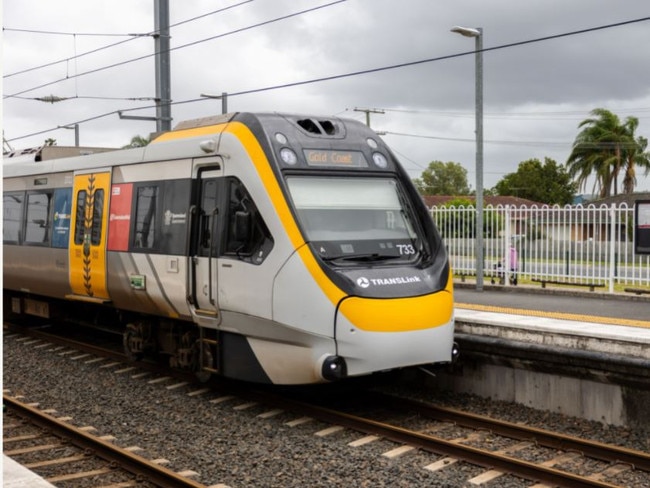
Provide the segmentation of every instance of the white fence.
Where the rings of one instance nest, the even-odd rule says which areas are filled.
[[[634,208],[623,204],[597,207],[593,206],[539,207],[524,208],[508,206],[486,207],[484,211],[484,276],[486,281],[504,281],[507,285],[516,272],[517,279],[543,280],[604,286],[612,293],[615,283],[630,286],[650,286],[650,256],[634,254]],[[447,247],[453,271],[457,275],[476,275],[475,207],[456,207],[433,207],[430,211]]]

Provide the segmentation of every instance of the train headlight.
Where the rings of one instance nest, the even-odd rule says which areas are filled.
[[[323,361],[321,373],[323,378],[329,381],[333,381],[342,379],[347,376],[347,366],[344,358],[337,356],[327,356]]]
[[[388,166],[388,162],[385,156],[378,152],[376,152],[372,155],[374,163],[379,167],[383,169],[384,169]]]
[[[289,165],[295,165],[297,162],[297,155],[292,149],[285,147],[280,150],[280,156],[283,162]]]
[[[456,362],[460,355],[460,350],[458,344],[455,342],[453,342],[452,349],[452,362]]]

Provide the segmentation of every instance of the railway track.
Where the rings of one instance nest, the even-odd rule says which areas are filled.
[[[3,402],[6,410],[3,426],[3,444],[4,454],[16,460],[43,477],[54,486],[69,486],[65,483],[84,482],[83,486],[111,486],[115,488],[125,488],[135,486],[146,488],[207,488],[203,485],[186,477],[191,473],[175,473],[160,464],[162,460],[151,461],[134,453],[132,449],[123,449],[113,444],[109,438],[95,436],[86,429],[73,426],[63,419],[54,417],[53,412],[44,411],[3,393]]]
[[[354,402],[349,402],[338,397],[335,404],[326,395],[313,397],[308,401],[301,395],[278,394],[276,390],[271,391],[229,386],[231,395],[221,385],[213,390],[248,404],[252,402],[277,411],[281,410],[299,418],[315,419],[330,425],[331,433],[344,428],[362,435],[349,445],[355,447],[381,440],[396,444],[394,451],[400,454],[411,452],[431,453],[432,462],[421,467],[432,472],[464,463],[482,467],[479,473],[467,482],[471,484],[482,484],[506,474],[529,480],[529,486],[592,487],[639,486],[643,483],[628,480],[650,480],[650,454],[591,441],[455,410],[443,408],[409,399],[365,390],[362,395],[354,395]],[[111,359],[116,359],[115,353],[111,352]],[[97,349],[93,354],[102,354]],[[149,370],[153,365],[145,364]]]
[[[469,482],[477,485],[488,482],[506,474],[510,474],[536,482],[535,487],[557,486],[571,488],[628,486],[607,481],[627,471],[635,470],[645,473],[650,480],[650,454],[612,445],[600,443],[469,413],[375,392],[365,392],[364,401],[371,405],[389,406],[400,411],[400,417],[408,416],[407,412],[415,413],[423,418],[454,425],[469,429],[465,436],[450,439],[427,433],[428,428],[435,431],[442,428],[432,425],[415,430],[357,415],[323,407],[312,403],[304,403],[299,407],[302,412],[320,420],[398,443],[406,446],[445,456],[445,458],[425,467],[430,470],[442,469],[460,460],[485,467],[486,471]],[[559,464],[571,463],[577,471],[584,460],[596,460],[600,462],[588,475],[554,468]],[[516,452],[531,449],[547,449],[546,460],[539,462],[533,462],[514,456]],[[486,449],[482,440],[491,436],[498,436],[515,441],[498,450]],[[285,407],[297,409],[294,403]],[[280,406],[283,402],[279,399],[276,404]],[[494,439],[490,439],[490,444],[495,444]]]

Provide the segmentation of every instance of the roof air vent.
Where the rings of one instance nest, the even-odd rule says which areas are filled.
[[[324,135],[335,135],[337,132],[337,125],[329,120],[324,120],[318,121],[311,119],[302,119],[297,121],[298,125],[308,132],[313,134]]]

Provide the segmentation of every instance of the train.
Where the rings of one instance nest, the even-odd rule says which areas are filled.
[[[229,113],[180,122],[171,130],[158,134],[144,148],[118,149],[48,146],[5,154],[3,165],[3,297],[5,316],[32,316],[107,327],[120,333],[124,350],[133,361],[154,356],[205,379],[214,374],[249,382],[280,385],[328,383],[388,371],[451,363],[459,352],[454,340],[454,312],[452,276],[447,251],[425,205],[403,167],[379,135],[358,121],[344,118],[278,113]]]

